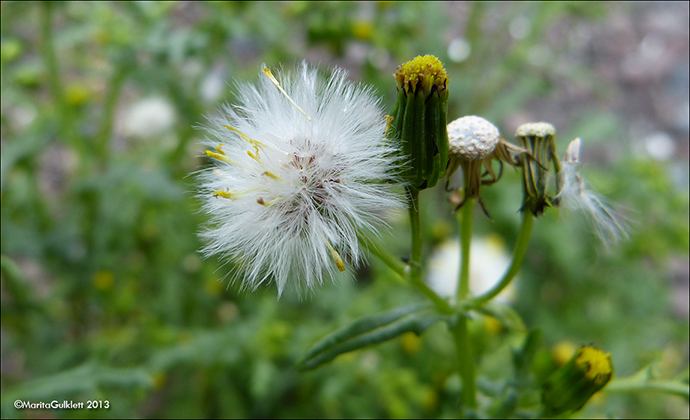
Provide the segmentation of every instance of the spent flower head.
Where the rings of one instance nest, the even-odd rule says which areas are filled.
[[[500,179],[502,172],[502,163],[504,162],[517,167],[520,163],[519,155],[525,154],[526,158],[531,156],[527,150],[506,142],[500,134],[498,128],[486,119],[476,116],[466,116],[450,122],[447,127],[449,142],[449,160],[448,164],[446,188],[448,190],[450,178],[458,168],[462,168],[464,189],[462,198],[450,197],[456,203],[456,210],[462,207],[468,198],[477,199],[485,213],[488,217],[488,213],[481,199],[480,190],[481,185],[491,185]],[[500,168],[498,175],[494,172],[492,165],[494,160],[498,161]]]
[[[549,191],[549,187],[551,183],[551,175],[550,168],[552,164],[558,169],[559,163],[556,155],[555,128],[550,123],[544,122],[522,124],[516,131],[516,137],[522,147],[528,150],[533,159],[523,159],[523,184],[524,194],[523,211],[529,210],[536,216],[542,215],[547,207],[552,207],[552,197]]]
[[[215,161],[215,168],[202,171],[200,195],[204,202],[204,209],[211,217],[210,226],[200,235],[208,242],[202,251],[207,255],[216,254],[233,262],[232,275],[234,280],[242,279],[243,287],[253,289],[272,280],[276,281],[279,297],[288,282],[294,282],[297,290],[311,289],[350,264],[356,266],[363,260],[358,235],[375,233],[383,224],[383,211],[401,206],[401,201],[387,182],[394,178],[395,149],[384,138],[386,121],[379,103],[370,89],[347,81],[345,72],[336,68],[328,79],[321,77],[316,70],[303,63],[294,75],[283,71],[277,79],[266,67],[257,85],[239,85],[239,105],[223,107],[219,114],[209,118],[207,143],[213,150],[205,153]]]

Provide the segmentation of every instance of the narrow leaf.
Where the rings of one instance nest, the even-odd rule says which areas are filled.
[[[362,318],[350,325],[326,337],[312,348],[297,366],[299,370],[312,369],[335,358],[341,354],[391,339],[406,332],[413,332],[419,335],[430,326],[445,317],[426,310],[431,306],[425,303],[409,306]]]

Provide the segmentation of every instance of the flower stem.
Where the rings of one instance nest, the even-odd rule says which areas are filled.
[[[529,241],[533,225],[534,215],[529,210],[525,209],[522,213],[522,222],[514,250],[512,262],[508,270],[504,275],[500,282],[490,290],[484,294],[470,300],[473,305],[481,304],[490,300],[501,292],[504,288],[508,286],[517,273],[523,260]]]
[[[627,378],[613,380],[604,390],[607,392],[627,392],[648,391],[652,390],[674,395],[677,395],[688,398],[689,392],[687,383],[659,380],[650,380],[643,382]]]
[[[452,331],[454,338],[458,363],[459,372],[461,377],[463,386],[462,391],[462,399],[463,407],[468,408],[472,408],[476,407],[475,368],[472,353],[471,341],[468,332],[468,319],[464,316],[460,316],[453,327]],[[475,199],[468,199],[465,203],[461,212],[458,213],[458,220],[460,229],[461,249],[461,265],[457,290],[458,303],[464,300],[469,296],[469,273],[473,210]]]
[[[458,214],[460,230],[461,248],[461,265],[459,281],[457,289],[458,302],[467,298],[469,294],[469,275],[470,253],[471,237],[473,213],[474,199],[467,199],[461,212]]]
[[[49,88],[59,112],[63,112],[67,109],[64,92],[61,85],[57,65],[57,61],[54,49],[53,41],[54,37],[52,31],[52,11],[54,6],[48,2],[43,4],[41,16],[41,25],[42,51],[47,68],[47,77]]]
[[[413,188],[408,188],[408,199],[409,197],[408,207],[410,218],[412,241],[412,248],[411,252],[410,265],[421,267],[422,247],[422,240],[420,219],[419,206],[419,191]]]
[[[453,312],[449,303],[442,298],[426,285],[422,279],[422,266],[421,262],[422,256],[422,239],[419,208],[419,191],[413,188],[408,188],[408,208],[410,217],[412,241],[412,247],[411,256],[408,268],[409,268],[408,277],[411,283],[433,302],[437,309],[442,313],[449,314]]]
[[[462,382],[462,393],[461,397],[463,408],[475,408],[477,405],[476,398],[475,375],[475,369],[471,346],[468,331],[468,318],[464,316],[460,315],[452,329],[456,350],[459,371]]]
[[[378,258],[392,270],[402,278],[406,280],[406,269],[408,266],[400,259],[381,247],[378,246],[365,235],[360,235],[360,240],[370,253]]]
[[[76,135],[73,125],[73,116],[69,105],[66,100],[65,93],[60,78],[60,74],[53,41],[55,37],[52,30],[53,4],[50,2],[43,2],[41,13],[41,31],[42,53],[47,69],[47,78],[49,90],[55,105],[60,125],[60,131],[64,141],[72,146],[83,155],[85,151],[84,142],[80,142]]]

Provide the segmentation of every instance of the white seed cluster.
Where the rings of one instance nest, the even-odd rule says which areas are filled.
[[[371,89],[349,82],[344,71],[335,69],[327,79],[304,62],[295,72],[280,72],[275,76],[265,67],[258,84],[239,84],[238,105],[227,105],[209,119],[206,155],[213,158],[215,165],[201,171],[199,195],[211,220],[200,236],[207,241],[202,251],[206,256],[217,255],[231,263],[230,277],[252,291],[261,285],[275,280],[279,296],[288,284],[295,285],[298,292],[308,291],[323,283],[325,278],[335,279],[347,266],[358,267],[365,255],[359,241],[362,232],[373,235],[385,224],[385,211],[403,207],[392,183],[398,152],[387,143],[384,137],[386,122],[379,102]]]
[[[516,133],[516,137],[524,137],[528,136],[543,137],[551,136],[555,135],[555,128],[550,123],[542,122],[535,123],[529,123],[523,124],[517,128]]]
[[[452,156],[459,159],[472,160],[476,160],[484,158],[494,151],[499,142],[499,130],[491,123],[485,119],[477,116],[465,116],[452,122],[447,126],[449,141],[449,151]]]

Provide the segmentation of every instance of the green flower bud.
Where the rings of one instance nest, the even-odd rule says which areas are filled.
[[[406,163],[401,177],[417,190],[433,187],[445,173],[448,160],[448,137],[446,129],[448,93],[447,87],[448,77],[442,64],[435,56],[428,55],[418,57],[400,66],[394,76],[398,87],[397,98],[392,113],[393,121],[390,136],[400,142],[400,148]]]
[[[523,124],[516,130],[516,136],[521,147],[527,150],[532,159],[522,159],[524,195],[523,210],[527,209],[537,216],[542,215],[546,207],[551,207],[551,197],[547,191],[550,183],[550,173],[549,168],[553,161],[557,173],[560,165],[555,152],[555,129],[551,124],[544,122]]]
[[[575,355],[563,366],[550,375],[542,386],[542,400],[546,416],[552,416],[567,412],[571,413],[579,410],[593,395],[604,387],[613,376],[613,369],[610,354],[591,346],[584,346],[579,348]]]

